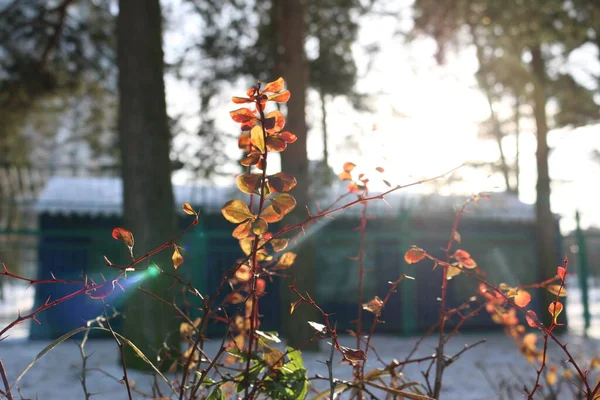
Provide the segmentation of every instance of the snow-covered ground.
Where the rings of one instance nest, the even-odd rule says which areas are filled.
[[[518,377],[531,384],[535,377],[535,369],[526,362],[510,339],[500,332],[485,334],[461,334],[453,338],[446,349],[446,354],[452,357],[466,346],[486,337],[487,342],[469,350],[445,372],[443,399],[498,399],[501,394],[486,381],[486,375],[496,382],[515,382]],[[80,379],[82,363],[77,342],[71,340],[63,343],[40,359],[18,384],[24,399],[84,399]],[[96,369],[88,372],[88,392],[97,393],[92,399],[127,399],[125,387],[116,380],[122,378],[122,371],[118,364],[118,350],[113,340],[90,340],[86,347],[86,353],[91,356],[88,361],[88,368]],[[569,290],[569,321],[573,331],[563,337],[573,354],[589,358],[600,353],[600,341],[593,338],[600,338],[600,300],[600,289],[595,288],[590,291],[592,322],[590,337],[584,338],[576,333],[583,324],[580,293],[573,284]],[[0,357],[6,367],[9,381],[13,383],[17,377],[49,342],[26,340],[28,326],[24,323],[11,332],[11,336],[0,343]],[[10,302],[0,302],[0,325],[4,326],[14,318],[17,304],[23,311],[31,307],[33,291],[6,285],[4,295]],[[403,360],[412,348],[417,338],[406,338],[378,335],[373,341],[380,355],[387,362],[394,359]],[[327,366],[321,362],[328,358],[329,350],[323,347],[321,352],[303,354],[310,376],[317,374],[327,377]],[[139,390],[150,393],[153,377],[138,372],[130,371],[130,376]],[[405,372],[406,378],[424,382],[421,372],[428,364],[412,364]],[[436,344],[434,337],[423,342],[415,357],[423,357],[433,354]],[[338,378],[350,378],[351,371],[349,366],[336,364],[334,372]],[[207,355],[215,354],[220,343],[210,341],[207,346]],[[325,389],[329,383],[316,380],[313,386],[319,389]],[[380,366],[374,358],[369,357],[368,368],[375,368]],[[352,347],[355,339],[347,336],[344,343]],[[135,399],[144,399],[149,397],[134,393]],[[558,355],[556,346],[550,346],[552,352]],[[557,356],[556,361],[560,362],[565,358]],[[101,370],[113,376],[109,377]]]
[[[485,379],[485,373],[497,382],[514,380],[518,376],[531,383],[535,377],[535,371],[519,354],[517,349],[505,335],[496,333],[489,335],[459,335],[451,341],[446,350],[448,356],[457,353],[467,344],[471,344],[483,338],[487,338],[487,342],[464,353],[445,373],[443,399],[496,399],[500,396]],[[41,358],[19,383],[22,395],[29,399],[84,399],[80,378],[82,363],[77,342],[65,342]],[[122,378],[122,371],[118,364],[118,349],[112,340],[95,340],[87,343],[86,352],[91,355],[88,361],[88,368],[99,368],[117,378],[111,378],[97,370],[88,372],[88,392],[97,393],[92,399],[127,399],[126,388],[115,380]],[[0,355],[6,367],[9,380],[11,383],[48,343],[18,340],[0,342]],[[402,360],[412,348],[416,339],[385,336],[376,336],[375,343],[383,359],[390,362],[393,358]],[[311,375],[320,374],[327,377],[327,367],[319,361],[328,359],[328,351],[324,349],[318,353],[303,353],[306,365]],[[565,338],[574,354],[582,353],[584,347],[587,354],[597,353],[599,343],[594,340],[583,340],[579,335]],[[130,377],[135,383],[136,388],[151,393],[152,376],[130,370]],[[424,363],[405,369],[406,378],[424,381],[419,371],[428,365]],[[427,339],[422,346],[416,357],[428,356],[434,352],[435,339]],[[350,378],[350,367],[336,363],[334,374],[341,378]],[[219,346],[218,342],[212,342],[207,346],[208,354],[214,354]],[[314,385],[321,390],[327,387],[324,381]],[[379,367],[378,362],[371,360],[368,367]],[[134,393],[135,399],[145,399],[149,397]],[[352,346],[353,338],[347,337],[347,344]]]

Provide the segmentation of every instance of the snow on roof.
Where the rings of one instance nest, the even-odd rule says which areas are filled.
[[[50,179],[42,191],[35,208],[38,213],[58,214],[63,215],[118,216],[122,214],[122,182],[121,178],[103,177],[57,177]],[[378,216],[389,216],[398,215],[401,210],[410,210],[412,214],[444,216],[452,217],[454,208],[465,202],[466,196],[452,196],[428,195],[398,191],[385,196],[385,201],[377,200],[369,203],[368,214]],[[174,192],[177,209],[181,211],[180,204],[187,202],[202,209],[205,213],[218,213],[223,204],[232,199],[248,199],[235,186],[226,187],[204,184],[198,185],[174,185]],[[489,200],[481,200],[474,206],[470,206],[466,217],[470,217],[514,221],[533,221],[535,216],[534,206],[523,203],[514,194],[494,193]],[[329,206],[344,193],[345,184],[331,190],[325,198],[318,201],[321,208]],[[338,217],[359,216],[361,207],[351,207],[339,213]],[[339,206],[355,199],[355,195],[349,195],[336,205]]]

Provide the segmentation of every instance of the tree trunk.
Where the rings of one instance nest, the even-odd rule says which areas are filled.
[[[539,271],[538,279],[542,281],[556,275],[556,268],[561,262],[559,257],[557,225],[551,210],[550,199],[551,192],[548,160],[549,156],[549,149],[547,141],[548,128],[546,110],[546,74],[545,65],[540,44],[531,48],[531,66],[534,79],[534,89],[533,108],[537,133],[537,141],[536,162],[538,175],[536,189],[537,196],[536,203],[537,258]],[[548,312],[544,312],[548,305],[557,298],[546,290],[540,289],[540,309],[541,313],[540,317],[546,326],[550,325],[552,318]],[[563,312],[560,318],[564,321],[567,312]]]
[[[170,140],[166,110],[163,73],[162,28],[159,0],[120,0],[117,24],[119,77],[118,81],[120,109],[118,122],[124,195],[124,227],[132,231],[135,238],[135,254],[139,256],[167,241],[176,231],[176,222],[169,156]],[[128,291],[125,308],[124,335],[143,351],[153,362],[162,350],[164,342],[173,347],[172,353],[179,353],[179,339],[177,322],[168,306],[130,287]],[[140,281],[140,285],[168,301],[173,301],[175,293],[168,288],[171,282],[163,276]],[[126,361],[128,367],[148,369],[147,365],[126,346]],[[170,254],[161,254],[151,260],[163,269],[171,269]]]
[[[331,184],[331,176],[329,173],[329,168],[328,161],[329,157],[328,148],[328,129],[327,122],[326,95],[322,89],[320,89],[319,92],[321,104],[321,120],[323,140],[323,158],[322,163],[323,167],[322,170],[323,177],[322,181],[328,188]]]
[[[515,193],[519,196],[520,188],[520,163],[519,165],[520,157],[520,131],[521,127],[520,122],[521,117],[520,108],[520,99],[519,94],[515,94],[515,111],[514,115],[515,125],[515,166],[514,164],[516,182],[515,187]]]
[[[286,80],[291,97],[287,104],[287,120],[286,129],[296,135],[298,139],[281,154],[282,171],[290,173],[297,179],[297,186],[292,192],[297,202],[296,210],[284,221],[289,224],[299,221],[306,217],[306,208],[309,204],[309,176],[307,152],[307,128],[305,118],[306,94],[308,83],[308,66],[304,52],[305,26],[304,15],[305,17],[304,0],[282,0],[273,2],[272,17],[278,48],[275,72]],[[297,308],[291,317],[289,311],[289,304],[297,299],[287,286],[292,282],[288,279],[282,279],[281,298],[282,332],[290,346],[300,346],[315,334],[306,321],[317,319],[315,311],[307,304]],[[294,250],[298,255],[294,266],[289,271],[301,293],[308,291],[311,295],[315,294],[316,271],[315,266],[315,245],[309,230],[306,236],[301,237],[296,243]],[[318,348],[315,343],[311,349]]]

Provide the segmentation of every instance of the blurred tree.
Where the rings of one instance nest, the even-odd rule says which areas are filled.
[[[296,0],[258,1],[254,4],[232,0],[225,2],[213,0],[189,0],[198,15],[202,17],[205,28],[195,47],[202,59],[204,75],[199,77],[206,105],[219,91],[224,82],[249,77],[265,82],[280,76],[285,78],[292,95],[287,105],[287,129],[297,135],[298,141],[282,154],[282,170],[293,174],[298,182],[294,195],[298,203],[295,215],[289,216],[297,222],[305,216],[305,206],[310,204],[310,193],[311,181],[317,181],[309,172],[307,153],[306,95],[309,87],[316,89],[321,98],[322,126],[324,137],[324,166],[328,159],[327,147],[326,100],[335,96],[347,96],[355,107],[363,107],[363,96],[356,93],[354,87],[357,70],[351,51],[351,45],[355,42],[358,29],[358,17],[365,12],[372,1],[368,1],[366,6],[357,0],[345,0],[341,1],[325,0],[309,3]],[[283,281],[282,292],[285,300],[282,306],[282,315],[285,319],[283,331],[290,345],[299,345],[312,335],[309,325],[296,322],[314,319],[314,312],[308,307],[301,307],[295,311],[293,318],[289,318],[287,281]],[[303,237],[295,267],[292,272],[300,289],[315,293],[316,271],[314,256],[314,244],[310,237]],[[193,59],[192,52],[187,52],[178,64],[182,70],[189,62],[184,58]],[[330,168],[319,168],[327,174]]]
[[[96,1],[80,1],[66,0],[49,2],[42,0],[12,0],[0,9],[0,107],[3,117],[3,123],[0,127],[0,152],[5,155],[2,164],[29,164],[33,162],[40,167],[49,168],[54,161],[50,155],[56,146],[67,146],[71,143],[81,141],[88,143],[94,156],[105,154],[112,155],[110,133],[114,131],[115,87],[113,37],[114,16],[110,13],[110,0]],[[70,133],[57,139],[57,133],[62,131]]]
[[[551,211],[550,202],[550,178],[548,164],[549,149],[546,137],[550,128],[570,125],[575,127],[598,119],[598,111],[588,90],[572,78],[565,69],[549,68],[554,63],[563,63],[568,54],[586,42],[589,26],[584,25],[587,15],[570,1],[533,0],[528,2],[513,0],[502,2],[486,0],[436,1],[432,0],[417,0],[414,5],[415,17],[415,32],[424,33],[434,38],[438,45],[437,60],[442,63],[449,44],[460,47],[477,44],[480,61],[484,55],[487,62],[480,66],[479,81],[485,91],[490,88],[489,82],[507,88],[514,94],[518,94],[519,103],[530,105],[535,123],[537,142],[536,162],[538,175],[536,208],[538,247],[538,258],[541,280],[553,275],[559,262],[556,224]],[[559,106],[553,120],[548,116],[546,108],[551,99]],[[549,294],[543,292],[542,304],[547,304],[553,300]],[[548,322],[550,316],[543,314],[544,321]],[[488,78],[482,79],[482,72]]]
[[[125,226],[135,234],[136,254],[140,255],[159,245],[176,233],[177,228],[171,177],[171,167],[169,158],[170,136],[165,99],[165,90],[163,78],[162,19],[159,0],[120,0],[117,24],[117,63],[119,71],[119,113],[118,124],[123,183]],[[129,293],[125,308],[124,335],[133,342],[152,360],[156,354],[161,355],[160,360],[165,360],[163,343],[167,344],[171,352],[178,354],[179,350],[178,322],[166,303],[150,301],[148,296],[134,289]],[[143,281],[143,286],[168,302],[173,300],[177,294],[170,287],[169,277],[162,275]],[[150,368],[127,346],[127,366],[144,370]],[[164,252],[151,260],[163,269],[171,269],[170,255]],[[162,363],[162,368],[168,368],[169,364]]]

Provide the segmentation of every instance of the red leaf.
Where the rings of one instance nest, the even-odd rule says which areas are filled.
[[[283,139],[271,136],[268,136],[266,140],[266,146],[268,150],[268,151],[275,152],[281,152],[285,150],[287,146],[287,144]]]
[[[133,235],[129,230],[122,228],[114,228],[112,232],[112,236],[114,239],[123,241],[128,247],[133,247],[134,245],[134,239]]]
[[[281,139],[283,140],[287,143],[294,143],[297,139],[296,135],[292,134],[291,132],[285,131],[283,132],[281,132],[280,135]]]
[[[253,101],[248,98],[238,97],[232,97],[232,101],[237,104],[251,103]]]
[[[250,109],[246,108],[241,108],[230,112],[230,115],[235,122],[241,123],[245,123],[253,120],[257,120],[258,119],[255,115]]]
[[[381,173],[384,173],[384,168],[380,167],[376,167],[376,170]]]
[[[563,282],[565,280],[566,272],[565,268],[560,266],[557,269],[557,274]]]
[[[413,264],[419,262],[425,258],[425,252],[424,250],[417,247],[413,247],[407,251],[404,257],[405,261],[409,264]]]
[[[266,131],[270,133],[275,133],[280,132],[283,128],[285,124],[285,119],[282,113],[278,110],[274,110],[266,115],[265,124]]]
[[[527,310],[526,318],[527,324],[531,327],[535,328],[539,326],[537,324],[538,318],[535,312],[531,310],[529,310],[528,312]]]
[[[258,188],[259,188],[262,176],[259,174],[245,173],[237,176],[237,185],[240,190],[245,193],[250,194],[258,194]]]

